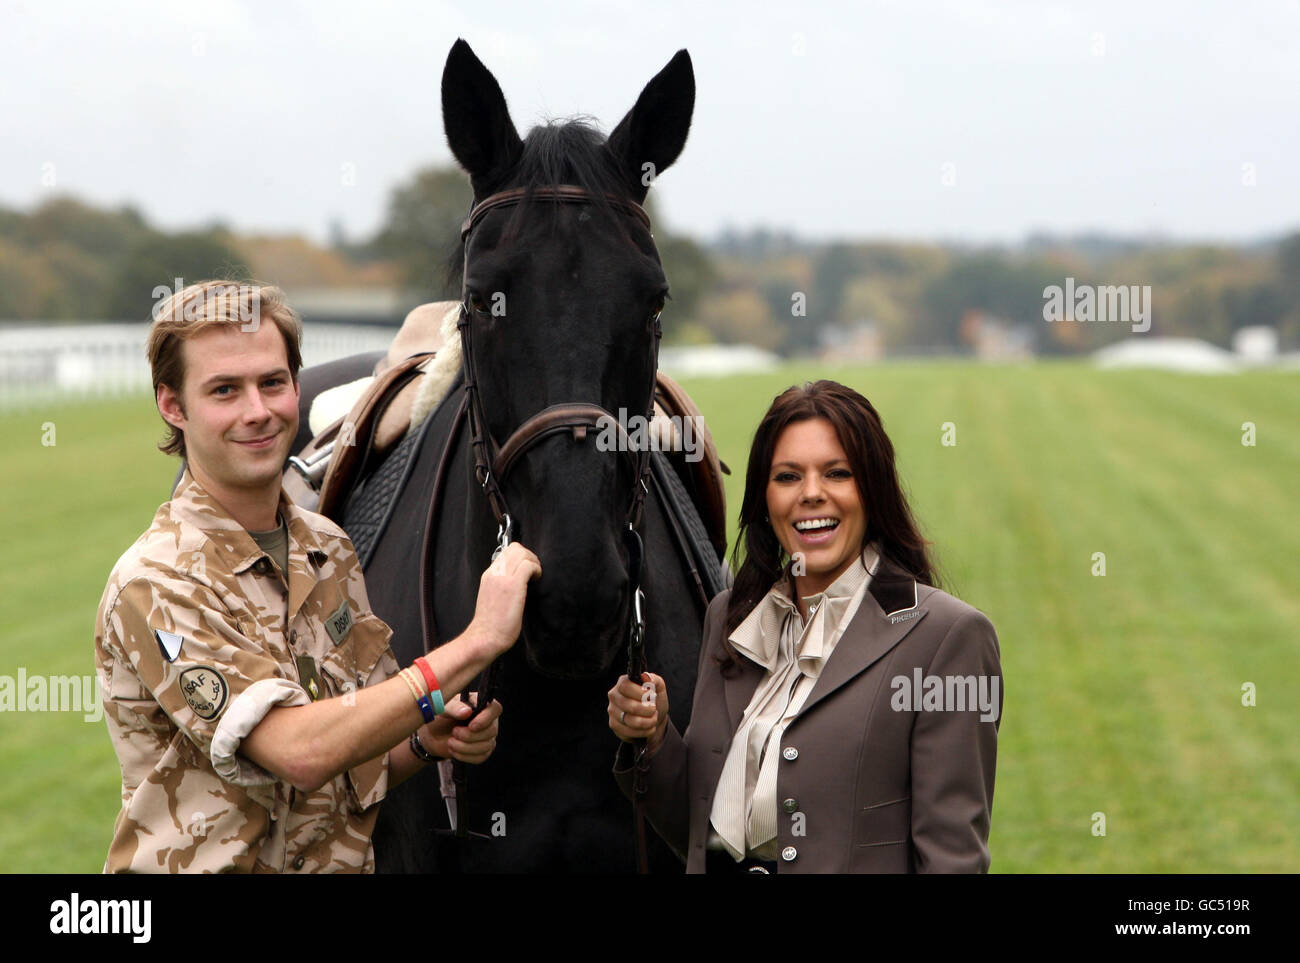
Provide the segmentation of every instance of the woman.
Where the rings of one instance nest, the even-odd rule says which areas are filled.
[[[757,429],[750,455],[738,537],[747,549],[732,589],[717,596],[707,611],[690,727],[680,736],[668,717],[669,699],[662,677],[646,672],[641,685],[622,677],[609,694],[609,726],[623,742],[614,772],[625,792],[632,795],[632,739],[647,739],[646,811],[652,825],[686,861],[687,872],[754,870],[798,872],[984,872],[989,866],[988,840],[1002,694],[998,643],[986,616],[935,587],[932,566],[896,477],[893,448],[874,409],[857,391],[831,381],[792,387],[776,398]]]

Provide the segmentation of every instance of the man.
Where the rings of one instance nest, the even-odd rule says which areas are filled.
[[[161,450],[181,455],[186,467],[171,500],[160,507],[149,530],[117,561],[97,615],[96,656],[109,730],[122,767],[122,803],[105,871],[374,872],[371,836],[385,791],[439,757],[480,763],[494,748],[500,706],[494,703],[467,725],[458,725],[471,711],[456,694],[518,637],[528,581],[541,573],[535,555],[514,544],[483,574],[474,618],[465,633],[400,672],[388,644],[392,632],[369,608],[360,565],[345,532],[322,516],[298,508],[281,490],[281,472],[297,429],[301,325],[277,289],[207,281],[184,289],[157,307],[148,346],[158,409],[171,431]]]

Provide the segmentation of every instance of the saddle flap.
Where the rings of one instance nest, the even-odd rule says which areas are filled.
[[[378,374],[347,415],[331,429],[335,430],[334,448],[320,491],[320,500],[316,511],[335,520],[345,497],[371,450],[384,451],[401,437],[409,426],[411,400],[415,394],[408,390],[421,373],[423,368],[434,356],[426,352],[411,356]],[[384,418],[391,408],[393,412],[391,416]],[[405,424],[400,424],[404,410]],[[404,396],[404,405],[397,402]]]
[[[673,378],[661,370],[656,375],[655,401],[668,417],[691,418],[695,442],[702,456],[696,461],[684,460],[685,483],[699,510],[710,539],[720,558],[725,554],[727,541],[726,496],[723,474],[731,473],[720,460],[715,442],[699,409],[689,395]]]

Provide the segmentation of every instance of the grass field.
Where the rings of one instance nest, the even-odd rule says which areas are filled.
[[[994,872],[1298,872],[1300,861],[1300,375],[1267,373],[1225,377],[1098,371],[1080,365],[984,366],[956,363],[899,364],[849,369],[794,367],[769,374],[687,382],[731,467],[729,505],[738,508],[750,435],[772,396],[791,383],[811,377],[834,377],[863,391],[881,412],[916,512],[936,550],[947,589],[989,614],[1000,636],[1006,692],[991,840]],[[154,450],[162,426],[147,397],[0,414],[0,526],[8,546],[0,573],[0,675],[90,675],[94,616],[109,570],[166,496],[176,464]],[[87,722],[78,713],[1,713],[0,723],[0,871],[99,871],[118,807],[119,774],[103,721]],[[1244,421],[1255,424],[1256,445],[1242,445]],[[1255,685],[1257,705],[1243,707],[1243,684]],[[955,426],[956,445],[940,444],[947,422]],[[1105,577],[1093,575],[1095,552],[1105,555]],[[54,423],[55,445],[41,444],[47,422]],[[1105,814],[1105,836],[1093,834],[1097,812]]]

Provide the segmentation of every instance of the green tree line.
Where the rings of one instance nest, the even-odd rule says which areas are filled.
[[[648,205],[673,297],[664,316],[667,343],[751,343],[788,355],[814,354],[837,335],[868,325],[886,353],[922,349],[971,351],[969,319],[977,315],[1025,330],[1037,353],[1076,353],[1130,335],[1128,326],[1044,321],[1044,289],[1072,278],[1077,285],[1150,285],[1153,335],[1197,337],[1225,347],[1243,325],[1273,325],[1280,330],[1284,347],[1300,348],[1300,232],[1268,245],[1220,246],[1036,238],[1016,248],[966,248],[950,245],[874,242],[801,243],[791,235],[766,231],[730,232],[708,245],[663,225],[652,193]],[[154,287],[211,277],[241,277],[294,287],[396,286],[430,300],[457,297],[460,268],[455,256],[459,227],[471,200],[466,177],[455,168],[429,167],[392,189],[380,230],[355,243],[339,235],[326,247],[301,237],[273,238],[238,233],[221,224],[177,233],[158,229],[132,206],[104,210],[72,197],[53,197],[28,212],[0,207],[0,320],[144,320],[152,304]]]

